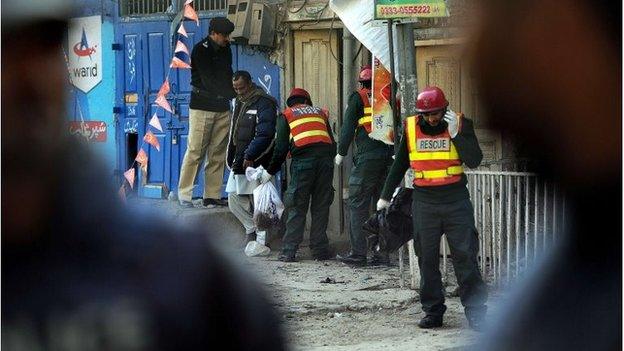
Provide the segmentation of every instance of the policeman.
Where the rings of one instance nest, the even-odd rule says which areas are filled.
[[[362,225],[370,215],[371,202],[378,198],[392,161],[393,150],[391,146],[369,137],[372,129],[371,86],[372,70],[370,66],[364,66],[361,70],[359,75],[360,89],[350,95],[341,131],[338,146],[338,153],[335,157],[335,164],[340,165],[348,151],[351,142],[355,139],[354,162],[349,179],[350,240],[351,250],[347,255],[337,255],[337,259],[347,264],[361,266],[367,264],[367,245],[366,236],[362,229]],[[388,263],[388,255],[374,255],[369,263],[375,265]]]
[[[331,258],[329,251],[329,241],[326,234],[330,206],[333,200],[334,190],[332,185],[333,175],[333,157],[337,151],[329,122],[327,111],[318,107],[313,107],[309,93],[302,88],[293,88],[287,100],[287,107],[278,118],[276,128],[276,144],[272,159],[268,169],[262,176],[262,181],[266,182],[273,175],[279,171],[289,151],[292,158],[290,169],[291,178],[284,199],[287,212],[286,231],[282,240],[282,250],[278,259],[285,262],[293,262],[298,248],[303,239],[306,217],[309,206],[311,214],[310,246],[314,260],[326,260]]]
[[[462,163],[471,168],[477,167],[482,159],[482,153],[475,135],[472,121],[447,108],[449,104],[440,88],[427,86],[418,96],[416,104],[418,115],[409,117],[405,121],[404,135],[377,205],[378,210],[387,208],[393,192],[408,168],[414,170],[412,215],[414,227],[414,240],[421,276],[420,297],[425,317],[417,324],[422,328],[442,327],[444,313],[446,309],[439,265],[439,254],[441,235],[445,234],[450,247],[454,269],[459,286],[459,293],[470,327],[480,331],[486,311],[487,290],[479,271],[477,262],[478,236],[474,223],[473,208],[466,185],[467,181]]]

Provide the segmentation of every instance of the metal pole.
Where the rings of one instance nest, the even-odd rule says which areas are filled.
[[[389,44],[390,64],[391,82],[391,92],[390,105],[392,109],[393,113],[394,146],[395,156],[398,150],[400,137],[399,130],[399,125],[398,112],[396,106],[396,89],[397,89],[395,77],[395,69],[394,50],[393,27],[393,20],[389,19],[387,23],[388,34]]]
[[[333,132],[338,133],[342,127],[343,117],[346,112],[348,99],[350,95],[354,90],[353,67],[352,63],[354,54],[353,49],[354,38],[346,27],[343,30],[343,38],[342,42],[343,46],[342,87],[342,112],[338,117],[338,128]],[[339,175],[338,182],[339,190],[338,194],[339,202],[340,234],[344,233],[345,229],[344,210],[344,180],[345,174],[343,165],[339,165],[338,170]]]

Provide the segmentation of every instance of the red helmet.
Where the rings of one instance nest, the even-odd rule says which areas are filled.
[[[311,99],[310,95],[305,89],[301,88],[293,88],[290,93],[288,98],[287,99],[287,105],[290,106],[290,102],[291,98],[298,97],[302,97],[307,99],[310,104],[311,104]]]
[[[311,100],[310,95],[305,89],[301,88],[293,88],[290,93],[289,98],[292,97],[304,97],[308,99],[309,100]]]
[[[359,82],[366,81],[368,81],[372,79],[372,69],[370,65],[366,65],[361,68],[359,75]]]
[[[446,99],[444,93],[440,88],[436,87],[426,87],[423,91],[419,93],[417,98],[416,105],[416,112],[421,113],[433,112],[436,111],[441,110],[447,107],[449,103]]]

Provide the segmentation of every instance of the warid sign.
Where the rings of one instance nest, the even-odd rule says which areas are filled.
[[[75,18],[70,20],[68,32],[68,44],[69,48],[68,57],[70,74],[73,85],[80,90],[87,93],[101,81],[103,71],[102,66],[101,23],[101,16],[92,16],[88,17]]]
[[[437,17],[448,17],[448,13],[445,1],[443,0],[375,0],[375,19],[378,20],[403,18],[404,19],[410,18]]]

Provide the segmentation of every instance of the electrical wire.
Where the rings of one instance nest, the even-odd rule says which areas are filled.
[[[290,11],[292,10],[288,9],[288,4],[287,6],[288,11],[287,9],[287,11],[294,14],[299,12],[306,6],[307,2],[307,0],[304,0],[303,3],[300,8],[294,11]]]
[[[335,13],[332,18],[332,19],[329,30],[329,49],[332,56],[341,66],[344,66],[344,64],[337,58],[333,52],[332,45],[332,40],[333,25],[336,17]]]

